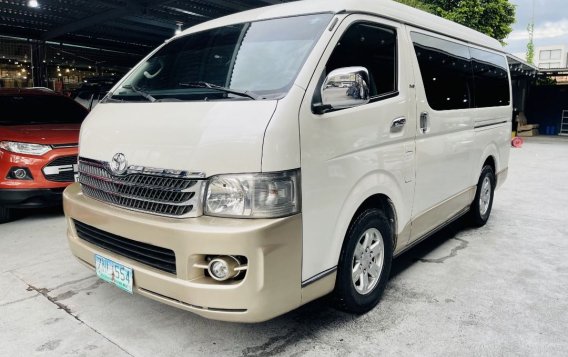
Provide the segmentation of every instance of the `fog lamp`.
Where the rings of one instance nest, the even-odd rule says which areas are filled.
[[[210,261],[208,268],[209,273],[212,278],[218,281],[224,281],[234,277],[240,272],[234,269],[239,266],[239,262],[235,258],[231,257],[219,257]]]
[[[14,172],[14,176],[18,179],[25,179],[27,176],[27,172],[23,169],[19,168],[21,169],[16,169]]]
[[[30,171],[26,168],[22,168],[14,167],[9,170],[7,178],[9,179],[22,180],[33,180],[33,178]]]

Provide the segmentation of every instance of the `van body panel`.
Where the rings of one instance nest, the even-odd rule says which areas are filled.
[[[302,280],[305,281],[320,273],[336,266],[347,229],[356,211],[365,200],[374,195],[381,194],[389,198],[395,207],[398,220],[397,232],[403,228],[410,218],[414,188],[414,162],[415,114],[414,95],[410,87],[412,71],[405,70],[410,67],[408,47],[404,35],[397,35],[398,59],[398,95],[358,107],[317,115],[312,112],[312,102],[315,91],[319,91],[318,82],[330,56],[341,36],[350,25],[363,21],[396,29],[397,34],[403,34],[403,25],[366,15],[350,15],[342,22],[323,55],[307,90],[300,112],[300,124],[302,176],[303,244],[303,259]],[[401,117],[407,118],[406,125],[399,131],[391,131],[392,120]],[[329,254],[320,254],[323,248],[329,249]]]
[[[98,105],[89,116],[82,126],[80,140],[80,156],[95,160],[109,162],[116,153],[124,153],[129,164],[156,168],[202,172],[209,176],[224,173],[236,173],[257,172],[261,171],[261,158],[264,133],[276,107],[276,101],[238,101],[224,102],[138,103],[127,103]]]
[[[463,201],[462,193],[472,185],[472,171],[474,139],[473,129],[474,125],[473,111],[469,109],[464,109],[440,111],[432,109],[427,99],[426,88],[423,82],[416,52],[411,41],[412,51],[412,64],[416,77],[416,91],[417,115],[427,115],[427,121],[425,129],[419,119],[416,123],[416,187],[412,215],[413,220],[410,243],[414,240],[418,239],[457,212],[472,203]],[[409,33],[416,32],[447,40],[449,39],[429,33],[413,27],[407,26]]]
[[[282,4],[250,10],[208,21],[185,30],[178,36],[201,31],[214,27],[253,21],[306,14],[329,12],[342,14],[347,13],[364,13],[375,16],[379,16],[385,19],[429,29],[438,33],[454,34],[465,41],[478,44],[502,52],[502,46],[499,41],[465,26],[456,23],[417,9],[389,0],[310,0]]]
[[[68,242],[73,254],[94,270],[96,253],[133,269],[134,291],[159,301],[194,312],[205,317],[228,321],[259,322],[281,314],[301,305],[301,214],[281,219],[259,220],[225,219],[204,216],[183,221],[128,211],[98,202],[82,194],[79,184],[72,184],[64,193],[64,208],[68,221]],[[118,254],[108,251],[79,238],[74,220],[122,237],[173,250],[176,256],[177,275],[164,272]],[[193,264],[200,262],[203,256],[208,254],[215,255],[224,254],[241,255],[248,258],[248,267],[244,279],[228,284],[219,283],[203,275],[203,269],[196,269]]]
[[[416,129],[416,186],[412,216],[412,226],[409,244],[422,238],[461,211],[469,207],[475,196],[475,189],[483,164],[489,157],[493,157],[496,164],[496,174],[500,169],[499,163],[504,159],[508,162],[510,142],[510,125],[512,108],[511,104],[501,107],[436,110],[431,107],[427,97],[427,89],[423,80],[436,80],[436,78],[423,78],[418,61],[419,52],[413,48],[412,63],[416,76],[416,99],[418,115],[427,115],[427,125],[423,126],[419,117]],[[411,26],[407,26],[409,34],[414,32],[460,45],[470,47],[467,43]],[[414,47],[411,39],[410,46]]]
[[[299,123],[297,119],[298,113],[298,107],[306,91],[297,86],[293,86],[287,96],[283,99],[279,101],[275,112],[265,131],[262,154],[262,172],[268,172],[295,169],[301,167],[300,146],[300,140]]]

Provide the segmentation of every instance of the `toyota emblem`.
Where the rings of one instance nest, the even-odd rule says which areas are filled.
[[[123,153],[118,153],[113,156],[113,157],[110,163],[110,167],[113,174],[119,175],[123,174],[127,171],[128,165],[126,157]]]

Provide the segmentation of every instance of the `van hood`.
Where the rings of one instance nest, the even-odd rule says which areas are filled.
[[[0,126],[0,140],[51,145],[74,144],[72,145],[78,144],[80,124],[36,124],[32,125]]]
[[[209,176],[226,173],[260,172],[264,133],[277,105],[277,101],[244,101],[157,103],[111,103],[99,104],[85,120],[81,129],[80,142],[80,157],[109,162],[116,153],[123,153],[126,157],[128,164],[154,168],[202,172]]]

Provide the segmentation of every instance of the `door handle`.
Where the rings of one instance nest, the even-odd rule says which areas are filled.
[[[394,119],[391,126],[391,130],[392,132],[401,130],[405,125],[406,123],[406,118],[404,117],[401,117]]]
[[[422,112],[420,115],[420,128],[422,133],[425,134],[429,131],[429,114],[426,112]]]

